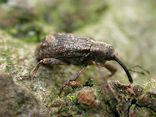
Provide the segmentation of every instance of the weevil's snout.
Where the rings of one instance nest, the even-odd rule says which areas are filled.
[[[106,53],[107,60],[115,60],[119,65],[120,63],[120,65],[124,70],[127,75],[128,79],[130,83],[133,83],[133,79],[132,79],[131,75],[128,70],[124,63],[122,63],[122,62],[119,58],[118,53],[114,50],[112,46],[109,46],[108,53],[107,55]]]
[[[126,66],[124,65],[126,64],[124,64],[120,61],[116,55],[113,56],[113,61],[114,59],[117,63],[121,64],[120,65],[124,70],[127,75],[128,79],[130,83],[133,83],[133,80],[130,73],[129,72]]]
[[[128,79],[130,83],[133,83],[133,81],[132,77],[124,63],[121,62],[118,56],[118,54],[111,45],[106,45],[104,49],[103,53],[105,56],[105,58],[103,59],[108,60],[113,60],[117,62],[119,65],[120,63],[120,65],[124,70],[127,75]]]

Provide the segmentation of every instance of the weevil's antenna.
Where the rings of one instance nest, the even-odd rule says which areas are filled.
[[[149,71],[145,69],[141,66],[140,65],[136,65],[132,67],[128,70],[131,72],[133,72],[143,75],[150,75],[150,71]],[[141,69],[139,70],[135,70],[135,68]],[[141,70],[143,71],[140,71]]]
[[[114,59],[112,60],[114,60],[121,65],[124,70],[126,73],[130,83],[133,83],[133,80],[130,73],[129,72],[126,66],[114,55],[112,58]]]

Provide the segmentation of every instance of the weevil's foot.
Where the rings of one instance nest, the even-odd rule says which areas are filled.
[[[135,93],[133,89],[133,85],[131,84],[129,84],[126,88],[126,89],[130,94],[135,95]]]
[[[67,86],[68,82],[69,82],[71,81],[66,81],[60,89],[59,93],[58,94],[59,98],[60,97],[62,93],[64,88]]]
[[[34,75],[37,74],[33,72],[33,70],[29,73],[28,77],[29,79],[33,79],[37,76]]]
[[[32,70],[29,74],[29,75],[31,79],[35,77],[35,75],[37,72],[40,66],[43,62],[43,60],[39,60],[41,61],[39,62],[38,63]]]
[[[62,93],[65,86],[62,86],[58,94],[59,98],[60,97]]]
[[[17,76],[17,80],[20,81],[26,80],[30,80],[30,74],[28,73],[29,74],[21,75]]]
[[[74,88],[81,87],[82,86],[79,82],[72,80],[73,81],[68,81],[64,83],[64,84],[60,90],[60,91],[58,95],[59,96],[62,94],[63,90],[66,86]]]

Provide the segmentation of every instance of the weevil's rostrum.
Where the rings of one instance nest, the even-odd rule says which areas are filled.
[[[103,42],[97,42],[88,37],[82,37],[75,35],[67,33],[57,33],[55,34],[49,34],[42,42],[37,48],[35,52],[36,59],[42,64],[49,65],[64,64],[83,65],[89,65],[93,63],[94,62],[98,64],[104,65],[106,61],[108,61],[113,60],[117,62],[122,66],[126,73],[130,82],[132,83],[133,81],[131,76],[129,72],[125,66],[118,58],[116,54],[116,53],[111,45]]]

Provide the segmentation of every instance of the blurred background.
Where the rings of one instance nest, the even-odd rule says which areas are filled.
[[[139,65],[146,70],[150,71],[150,74],[142,75],[136,73],[132,73],[134,78],[135,82],[140,83],[145,83],[150,80],[155,78],[155,72],[156,66],[155,62],[156,58],[156,32],[156,0],[92,0],[0,0],[0,29],[15,39],[23,41],[26,43],[37,43],[41,41],[45,35],[51,32],[68,32],[91,37],[99,41],[104,41],[113,45],[115,49],[119,52],[119,54],[123,60],[128,66],[130,68],[136,65]]]

